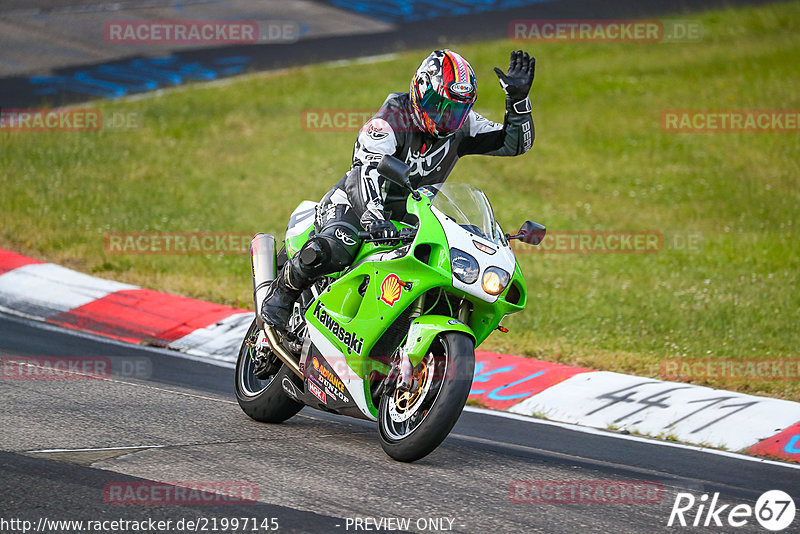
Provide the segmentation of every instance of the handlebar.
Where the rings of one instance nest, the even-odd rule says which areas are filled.
[[[410,228],[405,228],[401,229],[398,236],[393,238],[379,238],[373,237],[372,233],[366,231],[358,232],[358,238],[366,242],[386,242],[399,241],[405,243],[410,243],[416,236],[418,229],[419,228],[414,227]]]

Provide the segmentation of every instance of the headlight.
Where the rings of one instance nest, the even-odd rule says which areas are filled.
[[[469,254],[459,249],[450,248],[451,260],[451,266],[454,276],[466,284],[471,284],[476,282],[479,276],[480,269],[477,260]]]
[[[503,292],[510,282],[510,275],[504,270],[498,267],[488,267],[483,274],[482,285],[483,289],[491,295],[496,296]]]

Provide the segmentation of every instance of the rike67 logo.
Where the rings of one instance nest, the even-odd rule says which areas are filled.
[[[791,496],[780,490],[770,490],[760,496],[753,507],[747,504],[725,505],[718,505],[719,493],[715,492],[709,500],[709,494],[704,494],[698,499],[690,493],[678,493],[671,511],[667,526],[688,527],[720,527],[727,526],[737,528],[743,527],[751,522],[753,518],[766,530],[777,532],[785,530],[793,523],[796,512],[795,504]]]

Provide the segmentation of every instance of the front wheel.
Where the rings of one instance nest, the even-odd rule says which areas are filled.
[[[467,400],[473,379],[475,357],[473,340],[464,334],[456,332],[445,332],[434,340],[425,357],[414,369],[413,390],[404,392],[398,391],[382,397],[379,409],[379,429],[382,448],[390,456],[398,461],[411,462],[422,458],[434,450],[448,435],[458,419]]]
[[[253,419],[260,422],[279,423],[291,418],[302,408],[303,404],[293,400],[284,392],[282,384],[283,380],[293,380],[293,372],[275,356],[271,354],[264,369],[259,371],[257,376],[254,344],[259,332],[255,319],[249,329],[238,355],[235,374],[236,378],[235,390],[238,403],[244,412]]]

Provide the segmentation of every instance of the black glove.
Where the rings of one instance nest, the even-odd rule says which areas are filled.
[[[395,226],[391,222],[384,220],[375,220],[370,222],[365,230],[370,233],[374,240],[379,243],[389,243],[399,237],[399,233]]]
[[[509,68],[507,73],[496,67],[494,69],[500,81],[501,86],[507,96],[507,105],[512,106],[526,99],[530,91],[534,78],[535,62],[535,58],[530,57],[528,53],[518,49],[518,51],[511,51]]]

